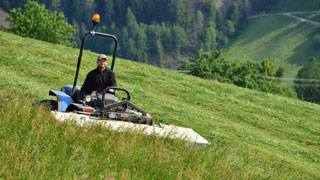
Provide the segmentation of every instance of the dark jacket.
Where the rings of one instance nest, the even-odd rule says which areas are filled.
[[[110,86],[117,86],[115,77],[115,73],[107,68],[102,72],[97,68],[88,73],[85,80],[81,90],[82,95],[86,95],[91,94],[92,91],[101,91]]]

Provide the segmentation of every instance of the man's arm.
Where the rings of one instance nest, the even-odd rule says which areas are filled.
[[[115,73],[114,72],[110,70],[110,76],[109,74],[110,78],[109,76],[109,82],[110,86],[117,86],[116,80],[115,77]]]
[[[108,74],[109,78],[108,76],[109,84],[109,86],[117,86],[115,77],[115,73],[114,72],[110,70]],[[108,89],[109,93],[114,93],[114,89],[109,89],[109,91]]]
[[[91,89],[91,84],[92,80],[91,73],[88,73],[84,82],[81,88],[81,92],[83,96],[84,98],[85,96],[85,95],[89,94]]]

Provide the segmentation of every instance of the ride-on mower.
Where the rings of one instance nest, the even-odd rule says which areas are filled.
[[[57,101],[49,101],[52,110],[56,110],[60,112],[74,112],[79,114],[83,114],[104,119],[118,120],[127,121],[135,123],[147,124],[152,125],[152,117],[139,107],[130,102],[131,97],[130,93],[127,89],[119,87],[108,87],[101,92],[92,92],[91,95],[87,95],[84,99],[80,99],[81,95],[80,96],[81,86],[77,86],[77,81],[80,67],[81,63],[85,40],[88,35],[95,36],[100,36],[106,38],[110,38],[114,40],[114,48],[112,62],[110,70],[114,69],[116,53],[117,49],[118,42],[116,37],[112,35],[98,32],[95,32],[95,28],[100,20],[100,16],[97,14],[95,14],[92,19],[93,25],[92,31],[86,33],[82,38],[80,52],[78,60],[76,72],[73,86],[69,85],[63,86],[60,91],[52,90],[49,91],[49,95],[57,96]],[[116,91],[123,91],[126,93],[127,97],[120,101],[118,99],[114,94],[107,93],[110,88]],[[49,102],[47,101],[42,101],[42,103]]]
[[[122,131],[129,130],[137,130],[148,135],[153,134],[165,137],[182,139],[200,144],[208,144],[210,143],[191,129],[171,125],[153,124],[153,119],[147,112],[130,102],[131,98],[130,93],[127,89],[119,87],[108,87],[101,92],[92,92],[91,95],[87,95],[84,99],[81,96],[81,86],[77,86],[77,82],[85,40],[88,35],[93,36],[100,36],[106,38],[110,38],[114,40],[114,47],[112,61],[110,70],[114,69],[116,53],[118,42],[115,36],[95,31],[95,27],[100,21],[100,16],[96,14],[92,17],[93,26],[92,31],[87,32],[83,37],[81,43],[80,51],[77,64],[76,72],[73,85],[67,85],[62,87],[60,91],[54,90],[49,90],[49,95],[56,96],[58,101],[50,100],[44,100],[39,103],[48,103],[51,107],[52,113],[58,121],[74,121],[79,125],[89,124],[93,123],[108,127],[112,130]],[[116,94],[107,93],[109,89],[114,89],[115,92],[120,91],[125,92],[126,96],[120,102]]]

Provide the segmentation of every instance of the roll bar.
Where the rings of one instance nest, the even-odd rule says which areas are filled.
[[[97,21],[93,19],[92,21],[93,23],[93,27],[92,31],[86,32],[84,36],[82,38],[81,44],[80,51],[77,64],[76,72],[73,85],[72,94],[74,94],[76,89],[77,79],[78,79],[79,71],[81,63],[84,46],[85,40],[88,35],[95,36],[100,36],[108,38],[112,38],[114,41],[114,48],[112,62],[111,66],[111,70],[115,69],[114,68],[116,53],[118,44],[118,40],[117,39],[114,35],[102,33],[100,32],[94,32],[96,24],[99,23],[100,19]],[[93,15],[96,16],[96,15],[97,14]]]

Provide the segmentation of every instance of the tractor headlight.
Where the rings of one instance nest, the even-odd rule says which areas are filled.
[[[85,98],[86,103],[90,103],[92,99],[90,95],[87,95]]]

